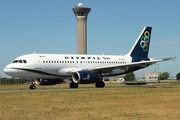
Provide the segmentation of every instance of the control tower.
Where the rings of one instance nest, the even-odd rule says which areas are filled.
[[[77,53],[80,54],[87,54],[87,18],[89,11],[90,13],[91,8],[83,7],[83,5],[84,4],[80,3],[72,9],[76,17],[77,23]]]

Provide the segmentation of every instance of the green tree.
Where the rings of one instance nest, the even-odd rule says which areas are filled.
[[[178,72],[176,76],[177,80],[180,80],[180,72],[179,73]]]
[[[5,78],[0,78],[0,84],[23,84],[28,82],[29,80],[28,79],[24,79],[18,78],[20,79],[11,78],[7,78],[3,77]]]
[[[164,72],[160,74],[158,79],[161,80],[167,80],[169,77],[169,73],[168,72]]]
[[[124,78],[126,82],[127,81],[134,81],[135,79],[135,75],[132,71],[131,73],[127,73]]]

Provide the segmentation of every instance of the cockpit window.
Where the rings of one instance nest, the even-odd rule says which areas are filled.
[[[19,60],[18,63],[23,63],[23,61],[21,60]]]
[[[25,60],[22,61],[25,63],[27,63],[27,61]]]
[[[13,63],[17,63],[18,61],[19,60],[14,60]]]
[[[13,63],[27,63],[27,61],[25,60],[14,60]]]

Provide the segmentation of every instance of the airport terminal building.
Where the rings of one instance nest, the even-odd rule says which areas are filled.
[[[145,81],[148,82],[158,82],[158,78],[161,73],[159,72],[147,72],[145,75]]]

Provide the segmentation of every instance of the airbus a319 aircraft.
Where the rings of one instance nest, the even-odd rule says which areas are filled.
[[[138,38],[131,49],[127,54],[122,56],[108,55],[90,55],[68,54],[29,54],[18,57],[11,63],[4,68],[5,73],[10,76],[22,78],[30,78],[32,81],[32,85],[30,85],[30,89],[36,89],[35,84],[44,85],[51,85],[61,83],[63,82],[63,79],[68,79],[72,82],[69,84],[70,88],[78,88],[78,84],[85,84],[94,83],[97,88],[105,87],[105,83],[103,81],[103,77],[120,75],[135,71],[149,66],[157,62],[167,61],[175,59],[175,57],[170,57],[156,60],[148,57],[149,48],[150,44],[151,32],[152,27],[145,27],[142,31]]]

